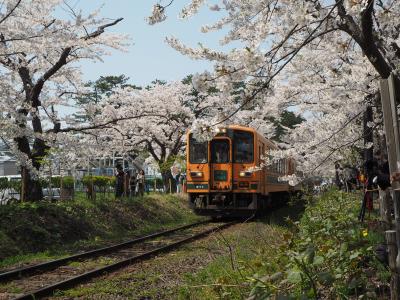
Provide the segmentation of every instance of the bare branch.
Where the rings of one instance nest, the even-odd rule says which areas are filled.
[[[110,23],[106,24],[105,24],[101,26],[95,31],[83,38],[86,40],[94,38],[99,36],[104,33],[106,28],[110,27],[115,25],[123,20],[123,18],[120,18]]]
[[[8,19],[17,8],[20,4],[22,1],[23,0],[18,0],[17,2],[11,10],[0,20],[0,24],[1,24]]]

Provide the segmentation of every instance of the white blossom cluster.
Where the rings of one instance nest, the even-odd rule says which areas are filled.
[[[151,15],[147,18],[147,22],[151,25],[162,22],[165,20],[166,20],[165,9],[159,4],[155,4],[153,7]]]
[[[334,162],[351,156],[355,147],[360,148],[371,146],[363,142],[362,116],[367,104],[373,104],[379,85],[379,79],[390,71],[399,74],[400,58],[400,36],[397,22],[400,18],[400,2],[393,0],[376,1],[372,0],[316,1],[264,0],[220,0],[207,3],[212,11],[216,11],[221,18],[213,24],[203,25],[202,32],[223,31],[222,45],[234,44],[228,51],[210,49],[204,45],[194,48],[180,42],[177,37],[167,38],[167,42],[176,50],[194,59],[214,61],[214,71],[196,75],[193,80],[194,85],[201,90],[206,90],[213,86],[219,91],[223,109],[220,114],[230,117],[225,122],[241,123],[264,128],[266,136],[270,136],[273,129],[267,117],[279,118],[281,112],[288,109],[302,114],[307,120],[293,129],[286,128],[288,133],[280,147],[298,162],[298,168],[303,171],[303,176],[332,173]],[[204,1],[187,1],[184,10],[188,16],[196,13]],[[197,132],[201,133],[206,122],[198,120],[195,127]],[[361,32],[367,33],[370,29],[374,41],[365,39]],[[242,92],[232,94],[238,84],[244,84]],[[380,121],[375,120],[367,125],[375,130]]]
[[[78,63],[84,59],[99,61],[113,49],[124,50],[127,36],[107,33],[107,28],[118,24],[122,19],[113,20],[100,17],[98,10],[86,15],[68,5],[67,1],[57,0],[42,1],[36,0],[21,1],[11,0],[4,0],[0,7],[0,134],[1,142],[7,144],[21,165],[29,169],[32,173],[37,173],[44,157],[55,147],[60,149],[67,159],[75,160],[79,155],[74,155],[76,138],[72,133],[89,124],[77,124],[72,117],[73,98],[85,94],[86,90],[81,79],[81,73]],[[100,107],[87,106],[85,108],[88,114],[94,114]],[[64,17],[61,11],[66,12]]]

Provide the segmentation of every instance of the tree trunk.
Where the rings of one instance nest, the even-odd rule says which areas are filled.
[[[175,193],[176,191],[176,182],[172,175],[171,171],[170,170],[162,172],[162,176],[164,187],[165,193]]]
[[[43,199],[43,194],[41,184],[39,180],[35,180],[33,179],[31,174],[27,168],[25,167],[21,167],[22,180],[21,193],[21,201],[24,202],[33,202],[38,201]]]
[[[41,184],[39,180],[35,180],[33,179],[29,169],[25,166],[21,166],[21,175],[22,179],[21,186],[21,202],[30,202],[39,201],[43,199],[43,194]],[[20,137],[15,140],[18,146],[18,150],[27,155],[28,158],[31,159],[33,168],[39,171],[42,164],[42,161],[46,154],[46,152],[49,148],[43,141],[39,139],[35,139],[32,148],[32,152],[27,137]]]

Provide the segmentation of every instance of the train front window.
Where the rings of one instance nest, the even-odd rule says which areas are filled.
[[[208,143],[206,142],[201,142],[197,141],[190,136],[189,147],[189,159],[190,163],[207,163],[208,159]]]
[[[213,163],[228,163],[230,159],[230,150],[229,141],[227,140],[214,140],[212,141],[211,142],[211,159]]]
[[[239,163],[252,163],[254,160],[254,140],[253,135],[251,132],[239,131],[234,131],[234,139],[233,137],[234,145],[234,162]]]

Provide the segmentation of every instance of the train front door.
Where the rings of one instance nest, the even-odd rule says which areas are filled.
[[[232,152],[231,154],[232,144],[229,138],[222,137],[224,138],[217,138],[213,139],[210,143],[211,156],[210,181],[211,190],[215,192],[226,192],[232,190]]]

